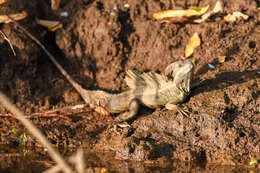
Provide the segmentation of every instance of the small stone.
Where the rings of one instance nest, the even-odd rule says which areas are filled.
[[[61,11],[60,16],[64,17],[68,17],[68,12],[66,11],[63,12],[62,13]]]
[[[211,69],[215,69],[215,66],[212,64],[208,64],[208,67]]]
[[[125,9],[126,8],[129,8],[131,6],[128,4],[124,4]]]

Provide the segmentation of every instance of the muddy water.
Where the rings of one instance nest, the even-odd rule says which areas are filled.
[[[86,151],[84,156],[86,167],[86,173],[99,173],[105,170],[108,172],[116,172],[120,173],[125,172],[137,173],[144,172],[148,173],[153,172],[189,172],[193,173],[202,172],[208,173],[217,172],[233,173],[234,172],[247,172],[252,171],[257,172],[257,169],[252,168],[248,168],[236,166],[236,167],[213,164],[202,163],[196,162],[183,162],[175,160],[170,159],[165,157],[155,161],[138,162],[134,161],[121,161],[114,158],[113,154],[109,153],[102,153],[96,154]],[[42,152],[33,151],[35,148],[31,150],[25,149],[19,150],[11,149],[6,146],[1,146],[0,159],[0,172],[9,173],[37,173],[42,172],[46,170],[55,164],[47,155],[42,149],[38,150]],[[63,153],[65,159],[74,152],[73,151],[63,150],[65,149],[60,149],[60,152]]]

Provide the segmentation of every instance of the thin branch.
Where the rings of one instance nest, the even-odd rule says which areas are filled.
[[[71,121],[71,119],[67,116],[60,114],[52,113],[42,112],[40,113],[34,113],[29,115],[25,115],[25,118],[32,119],[30,118],[35,118],[44,117],[42,118],[47,117],[57,117],[68,120],[69,121]],[[0,117],[8,117],[15,118],[16,120],[16,116],[12,114],[0,114]]]
[[[16,106],[12,104],[6,96],[1,92],[0,93],[0,103],[8,110],[17,117],[17,119],[21,121],[21,122],[35,138],[39,140],[39,141],[47,150],[50,156],[53,160],[57,162],[64,172],[68,173],[72,173],[73,172],[72,169],[71,169],[60,155],[52,146],[48,141],[44,135],[40,132],[40,130],[35,127],[29,120],[25,118],[25,116]]]
[[[12,16],[7,15],[12,22],[16,24],[24,33],[34,41],[35,41],[38,46],[46,53],[49,58],[64,76],[77,91],[82,97],[83,99],[84,97],[81,92],[82,88],[78,83],[74,81],[62,66],[58,63],[54,57],[45,47],[39,40],[30,33],[22,26],[15,20],[11,17]],[[97,107],[93,104],[89,104],[89,105],[91,108],[95,108]]]
[[[12,45],[10,40],[8,38],[3,31],[0,30],[0,32],[2,36],[8,43],[9,44],[14,55],[15,56],[16,56],[16,52],[14,50],[13,45]]]

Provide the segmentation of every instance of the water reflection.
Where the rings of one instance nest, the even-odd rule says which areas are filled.
[[[227,173],[236,172],[249,172],[250,169],[239,167],[223,166],[203,163],[183,162],[170,160],[165,157],[155,160],[142,162],[126,161],[122,161],[114,159],[114,155],[110,153],[103,153],[95,154],[90,152],[86,152],[85,157],[86,166],[87,168],[85,172],[90,173],[110,172],[131,173],[152,173],[185,172],[183,173],[189,172],[193,173],[202,172],[208,173],[217,172],[223,172]],[[36,152],[37,151],[30,150],[24,151],[24,156],[21,154],[13,150],[9,153],[1,147],[0,154],[0,172],[11,173],[37,173],[42,172],[55,164],[47,155],[46,151],[40,149]],[[63,150],[63,154],[65,158],[66,158],[76,151],[74,150],[67,151]],[[254,172],[258,172],[255,169]]]

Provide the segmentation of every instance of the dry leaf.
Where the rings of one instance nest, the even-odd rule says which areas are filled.
[[[233,22],[237,20],[239,18],[244,18],[242,19],[246,20],[250,17],[240,12],[234,12],[231,14],[229,14],[224,17],[224,20],[229,22]]]
[[[27,17],[27,13],[25,11],[21,13],[14,14],[8,15],[15,20],[21,20]],[[9,23],[13,21],[6,15],[0,15],[0,23]]]
[[[95,106],[95,109],[94,110],[98,113],[103,116],[109,116],[110,114],[110,112],[105,108],[101,106]]]
[[[76,105],[71,108],[72,110],[77,109],[82,109],[86,106],[83,104],[79,104],[81,105]]]
[[[102,167],[101,169],[100,167],[100,173],[107,173],[108,172],[106,168]]]
[[[220,56],[219,55],[218,60],[220,63],[224,63],[226,59],[226,56]]]
[[[225,21],[232,22],[236,21],[236,17],[231,14],[229,14],[225,16],[224,19]]]
[[[2,4],[6,2],[8,0],[0,0],[0,4]]]
[[[223,5],[222,1],[217,1],[215,6],[213,10],[214,14],[215,13],[223,12]]]
[[[189,18],[182,16],[178,16],[176,17],[167,17],[159,20],[161,24],[162,23],[164,22],[169,23],[169,22],[176,23],[183,23],[189,20]]]
[[[185,56],[186,58],[192,55],[194,51],[195,48],[199,46],[201,42],[199,36],[197,32],[195,33],[194,33],[192,37],[190,39],[186,47],[185,52]]]
[[[36,23],[38,23],[38,24],[48,28],[48,30],[53,32],[62,27],[62,24],[58,21],[43,20],[39,19],[36,18]]]
[[[213,10],[206,13],[202,15],[200,19],[193,20],[195,21],[193,22],[199,23],[203,22],[209,18],[210,17],[218,13],[224,12],[223,11],[223,5],[221,1],[217,1],[215,6]]]
[[[190,7],[189,9],[185,10],[169,10],[158,12],[153,14],[153,17],[158,20],[171,20],[173,17],[173,22],[177,17],[177,19],[182,18],[180,19],[186,18],[197,17],[202,15],[208,10],[209,6],[205,6],[207,7]]]
[[[246,20],[250,17],[240,12],[233,12],[233,14],[232,15],[238,18],[241,17],[245,20]]]
[[[51,7],[53,10],[57,10],[59,8],[60,4],[60,0],[51,0]]]

